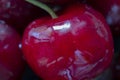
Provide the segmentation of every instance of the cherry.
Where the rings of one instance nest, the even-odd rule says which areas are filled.
[[[102,15],[88,6],[86,5],[80,4],[76,4],[66,9],[66,11],[61,16],[57,17],[57,16],[53,17],[54,19],[47,17],[39,19],[36,20],[29,24],[24,33],[22,43],[22,47],[24,54],[25,57],[27,61],[30,66],[38,76],[42,77],[45,80],[80,80],[91,79],[96,76],[103,72],[106,68],[107,69],[111,62],[113,54],[113,42],[111,33],[107,24],[105,20]],[[31,0],[26,0],[29,1]]]
[[[24,70],[24,62],[21,50],[19,47],[20,47],[20,37],[16,31],[4,22],[5,21],[0,20],[0,80],[20,80],[20,76],[21,77]]]
[[[111,29],[113,33],[114,36],[120,36],[120,0],[87,0],[89,4],[93,6],[96,10],[100,11],[105,17],[107,22],[111,27]]]

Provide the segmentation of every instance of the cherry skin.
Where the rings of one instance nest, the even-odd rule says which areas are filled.
[[[26,59],[31,68],[34,70],[37,75],[41,77],[45,80],[78,80],[91,79],[104,71],[108,67],[111,62],[113,54],[113,42],[111,33],[108,26],[103,17],[103,16],[88,6],[86,5],[79,4],[75,5],[68,8],[65,13],[64,13],[60,16],[58,18],[52,19],[48,17],[44,18],[38,19],[29,24],[29,25],[25,30],[23,37],[22,44],[22,48]]]
[[[120,36],[120,0],[87,0],[89,4],[93,6],[96,10],[100,11],[105,17],[107,22],[111,27],[111,29],[113,33],[114,36]]]
[[[24,62],[23,57],[21,51],[21,49],[19,47],[20,41],[20,37],[16,31],[9,26],[3,21],[0,21],[0,79],[3,80],[20,80],[20,76],[21,77],[24,70]]]

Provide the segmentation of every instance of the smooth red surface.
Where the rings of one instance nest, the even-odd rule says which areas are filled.
[[[105,17],[107,21],[107,22],[111,27],[111,29],[114,35],[120,36],[120,0],[87,0],[90,5],[94,7],[92,8],[94,8],[102,13]]]
[[[23,57],[21,51],[19,47],[20,47],[20,38],[17,32],[14,30],[9,26],[2,21],[0,21],[0,80],[20,80],[24,69],[24,64]]]
[[[36,73],[37,75],[41,77],[45,80],[78,80],[91,79],[101,73],[110,65],[112,58],[114,49],[113,46],[113,42],[110,30],[104,19],[100,14],[89,7],[88,6],[79,4],[79,7],[77,4],[75,7],[75,5],[66,10],[66,12],[61,16],[55,19],[46,18],[40,19],[37,20],[32,22],[26,29],[23,36],[22,47],[25,57],[28,63]]]

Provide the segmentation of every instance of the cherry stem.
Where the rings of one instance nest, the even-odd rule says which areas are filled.
[[[44,10],[50,14],[53,19],[58,17],[52,9],[45,4],[39,1],[35,0],[25,0],[28,2]]]

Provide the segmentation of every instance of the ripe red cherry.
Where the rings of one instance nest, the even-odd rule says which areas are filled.
[[[114,35],[120,36],[120,0],[87,0],[89,3],[91,5],[97,10],[101,12],[105,17],[108,23],[111,27],[111,29]]]
[[[80,4],[79,5],[75,4],[75,5],[66,10],[66,12],[57,18],[55,19],[47,18],[39,19],[34,21],[26,28],[23,36],[22,47],[24,54],[25,57],[28,63],[38,76],[42,77],[45,80],[78,80],[91,79],[101,73],[108,67],[111,62],[112,57],[113,53],[113,43],[111,33],[107,24],[102,16],[97,12],[88,6]]]
[[[0,80],[20,80],[20,78],[22,75],[24,69],[24,65],[23,56],[22,57],[21,51],[19,47],[20,42],[20,38],[17,32],[9,26],[8,25],[3,22],[5,21],[0,21]]]

